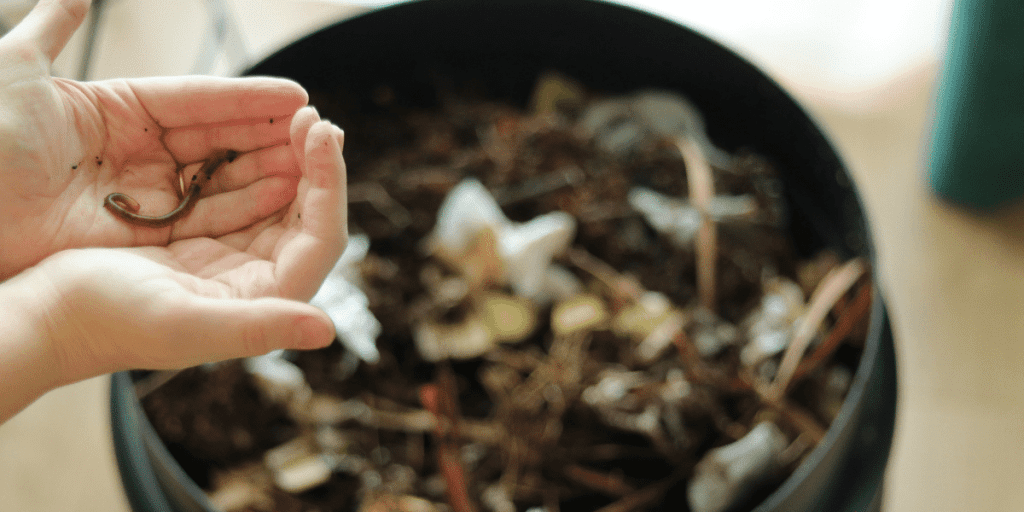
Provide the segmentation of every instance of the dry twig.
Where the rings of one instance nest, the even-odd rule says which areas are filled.
[[[717,251],[717,227],[710,213],[711,203],[714,196],[714,184],[711,168],[697,142],[688,137],[681,137],[676,142],[685,164],[690,201],[700,214],[701,222],[696,239],[697,288],[701,305],[709,311],[716,312],[716,289],[715,284]]]
[[[771,402],[778,402],[784,394],[806,349],[834,304],[847,292],[866,271],[866,266],[862,259],[855,258],[829,273],[818,286],[811,298],[807,310],[794,327],[793,337],[786,349],[774,380],[764,393],[765,398]]]
[[[835,351],[856,326],[860,324],[870,312],[872,299],[872,287],[869,281],[861,286],[852,302],[844,307],[840,316],[822,343],[807,357],[798,366],[790,382],[790,387],[795,382],[819,368]]]
[[[457,438],[460,417],[455,380],[452,370],[446,362],[438,366],[435,383],[424,385],[420,391],[421,400],[425,408],[438,417],[438,425],[442,425],[441,419],[446,420],[452,427],[449,432],[444,432],[440,427],[436,428],[434,434],[437,439],[437,461],[439,469],[444,478],[450,506],[456,512],[475,512],[476,508],[473,504],[469,494],[466,476],[459,453]]]
[[[812,415],[801,407],[790,401],[782,399],[769,399],[761,388],[755,385],[752,376],[742,374],[736,377],[730,377],[719,371],[711,368],[702,360],[696,350],[683,332],[679,332],[674,341],[678,350],[686,372],[692,382],[707,385],[720,390],[734,392],[753,392],[761,399],[762,403],[777,413],[781,418],[811,439],[816,443],[824,437],[826,430]]]

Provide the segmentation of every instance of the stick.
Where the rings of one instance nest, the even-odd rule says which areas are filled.
[[[434,432],[437,442],[437,461],[439,469],[446,483],[449,504],[455,512],[476,512],[469,495],[465,472],[459,453],[459,448],[455,440],[458,434],[460,412],[458,408],[456,384],[450,366],[443,362],[438,368],[435,384],[424,385],[420,390],[421,400],[425,408],[437,416],[438,426]],[[452,428],[446,433],[440,426],[446,419]]]
[[[690,201],[701,215],[701,224],[696,237],[696,259],[698,296],[703,307],[712,312],[716,312],[716,292],[715,285],[717,250],[717,227],[710,213],[711,201],[714,196],[714,187],[712,170],[698,144],[687,137],[683,137],[675,141],[685,163]]]
[[[774,400],[768,400],[767,391],[763,387],[754,385],[753,376],[741,373],[738,377],[732,378],[707,368],[684,333],[680,331],[674,340],[687,374],[692,383],[708,385],[723,391],[735,392],[739,391],[752,392],[768,407],[775,411],[786,421],[806,435],[816,443],[824,437],[826,431],[811,414],[796,404],[782,398]]]
[[[812,295],[807,310],[794,327],[793,337],[786,349],[775,378],[764,393],[765,398],[771,402],[777,402],[782,398],[806,350],[828,313],[839,298],[846,293],[866,271],[866,264],[859,258],[854,258],[828,274],[821,282]]]
[[[817,369],[832,355],[842,342],[870,311],[872,292],[872,287],[869,282],[861,286],[851,304],[848,304],[823,342],[807,357],[798,366],[790,382],[790,387],[795,382]]]

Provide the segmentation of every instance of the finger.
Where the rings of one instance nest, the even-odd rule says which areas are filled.
[[[86,16],[90,5],[90,0],[40,0],[16,28],[12,29],[10,36],[16,38],[23,38],[34,42],[38,49],[44,53],[51,62],[57,57]]]
[[[176,330],[183,331],[180,340],[190,340],[191,346],[187,348],[195,353],[197,360],[211,361],[260,355],[280,348],[297,349],[309,349],[322,348],[333,341],[335,334],[333,323],[324,312],[306,303],[276,298],[244,299],[220,299],[197,297],[187,310],[200,312],[191,316],[187,322],[180,322]]]
[[[294,200],[301,172],[295,165],[289,146],[276,146],[242,154],[230,163],[218,169],[212,181],[202,192],[202,197],[191,214],[176,224],[172,236],[172,240],[199,237],[221,237],[254,225],[282,211]],[[185,173],[186,183],[191,173]],[[236,246],[242,250],[249,245]],[[251,243],[253,235],[247,237]]]
[[[341,253],[347,240],[347,201],[345,185],[345,165],[342,154],[343,131],[324,120],[313,125],[309,130],[306,142],[304,178],[300,184],[296,201],[289,210],[286,222],[292,235],[283,240],[275,259],[276,279],[286,297],[307,300],[315,293]]]
[[[243,154],[257,149],[289,144],[289,127],[291,115],[276,119],[272,124],[266,119],[260,118],[251,122],[242,122],[230,124],[191,126],[169,129],[164,136],[164,144],[178,162],[191,162],[204,159],[210,154],[220,149],[229,148]]]
[[[293,81],[266,77],[228,78],[202,76],[164,77],[133,79],[128,82],[136,96],[156,122],[164,128],[172,128],[193,125],[205,125],[246,120],[264,119],[269,124],[292,114],[307,103],[309,97],[303,88]]]
[[[290,146],[279,145],[240,154],[234,161],[225,166],[214,175],[213,181],[204,192],[204,196],[241,189],[263,179],[274,176],[291,178],[297,182],[301,177],[301,171],[294,160]]]
[[[309,130],[316,122],[320,121],[319,115],[315,108],[310,105],[299,110],[292,119],[290,130],[291,147],[296,161],[300,169],[305,168],[305,148],[306,140]]]
[[[269,177],[255,182],[243,188],[202,198],[196,205],[191,214],[173,225],[172,240],[178,240],[199,237],[217,237],[240,230],[263,220],[286,207],[295,198],[298,180],[285,177]]]
[[[296,182],[301,176],[301,171],[295,164],[290,146],[279,145],[240,153],[231,161],[214,170],[211,180],[202,190],[203,197],[236,190],[246,187],[260,180],[275,176],[293,178]],[[211,155],[217,155],[219,151],[204,153],[201,159],[185,166],[181,171],[181,176],[185,183],[190,183]]]
[[[326,121],[319,121],[309,131],[305,146],[305,157],[304,176],[308,185],[307,192],[312,196],[303,198],[308,204],[301,205],[303,209],[307,208],[311,209],[303,223],[303,230],[319,238],[330,239],[335,236],[339,227],[344,227],[347,220],[346,209],[346,166],[343,158],[344,132],[338,127]]]

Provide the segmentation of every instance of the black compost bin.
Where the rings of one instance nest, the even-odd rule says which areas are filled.
[[[373,93],[387,87],[399,100],[423,106],[435,104],[439,76],[449,85],[469,84],[491,98],[524,105],[540,73],[555,69],[602,93],[624,93],[645,87],[682,92],[703,112],[711,140],[728,151],[743,146],[766,156],[776,164],[784,184],[792,239],[803,254],[829,247],[844,256],[872,256],[871,240],[858,196],[837,153],[806,113],[774,82],[749,63],[718,44],[682,26],[630,8],[589,0],[423,0],[375,11],[331,26],[293,43],[250,69],[246,74],[293,78],[313,93],[324,92],[343,99],[337,107],[355,115],[374,111]],[[756,512],[849,511],[877,510],[893,432],[896,399],[895,370],[892,333],[882,298],[876,294],[865,348],[844,405],[822,441],[787,480],[757,508]],[[124,486],[136,512],[213,511],[200,488],[189,479],[164,447],[143,413],[127,372],[113,377],[111,406],[114,438]],[[350,134],[349,147],[359,134]]]

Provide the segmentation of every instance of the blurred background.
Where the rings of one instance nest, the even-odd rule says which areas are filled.
[[[620,0],[626,4],[670,18],[713,37],[762,68],[794,96],[824,127],[849,165],[864,200],[878,252],[878,273],[894,319],[901,387],[897,437],[887,500],[888,510],[1009,510],[999,505],[1024,502],[1016,471],[989,475],[983,472],[1014,460],[1024,448],[977,450],[966,439],[1000,436],[1023,441],[1019,424],[1024,410],[1017,362],[1024,362],[1019,350],[1004,347],[994,361],[964,339],[1019,339],[1024,333],[1020,303],[1024,292],[1024,256],[1019,207],[980,217],[934,200],[924,186],[922,162],[927,150],[931,102],[946,41],[952,0],[721,0],[717,2],[662,0]],[[305,34],[348,17],[395,2],[307,0],[103,0],[54,65],[56,76],[95,79],[200,73],[231,75]],[[0,428],[0,510],[126,512],[109,434],[106,376],[51,392]],[[28,0],[0,0],[0,24],[11,27],[35,4]],[[931,490],[937,487],[960,497],[952,501]],[[925,464],[915,453],[941,453]]]

